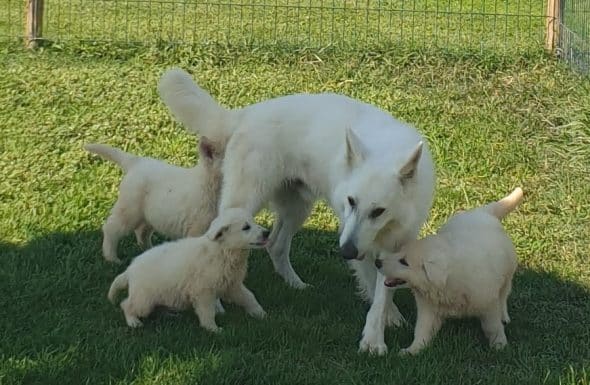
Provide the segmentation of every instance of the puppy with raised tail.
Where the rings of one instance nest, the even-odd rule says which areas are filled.
[[[161,244],[145,252],[133,260],[126,270],[115,278],[108,293],[108,297],[114,304],[117,293],[121,290],[128,288],[128,297],[119,303],[129,327],[138,327],[142,325],[140,318],[148,316],[156,305],[164,306],[177,310],[193,307],[199,319],[201,327],[216,333],[221,330],[215,323],[215,300],[220,297],[226,301],[235,303],[245,309],[247,313],[256,318],[263,318],[266,314],[252,293],[243,284],[247,271],[247,249],[264,247],[268,240],[269,231],[256,224],[251,216],[241,209],[228,209],[215,219],[205,234],[197,238],[191,237]]]
[[[440,328],[444,319],[452,317],[475,316],[480,318],[482,328],[492,347],[502,349],[507,343],[504,327],[510,320],[507,309],[507,299],[511,290],[512,278],[517,266],[516,252],[512,242],[504,230],[500,221],[522,201],[523,191],[517,187],[512,193],[500,200],[475,209],[457,213],[435,234],[412,242],[403,247],[398,253],[382,253],[375,264],[386,277],[385,285],[391,287],[410,287],[414,295],[417,307],[417,318],[413,341],[409,347],[401,350],[401,354],[416,354],[430,342]]]
[[[199,142],[200,162],[192,168],[178,167],[153,158],[137,156],[104,144],[86,144],[85,149],[117,164],[122,168],[124,175],[119,187],[119,196],[103,227],[103,255],[106,260],[117,263],[121,262],[117,256],[117,246],[120,239],[127,234],[134,230],[139,245],[148,248],[152,247],[151,236],[154,230],[163,235],[173,239],[190,236],[195,237],[203,234],[216,216],[222,180],[221,167],[225,147],[202,136]]]

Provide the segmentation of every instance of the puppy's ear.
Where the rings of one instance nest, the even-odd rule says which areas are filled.
[[[346,161],[349,168],[357,167],[365,158],[364,149],[359,139],[350,126],[346,127]]]
[[[213,240],[217,242],[218,242],[222,241],[226,233],[229,229],[229,226],[223,226],[215,231],[213,235]]]
[[[403,183],[411,179],[415,176],[417,167],[422,153],[423,143],[421,140],[412,152],[410,156],[406,162],[401,168],[398,173],[400,179]]]
[[[446,284],[448,276],[448,272],[447,265],[442,259],[432,260],[434,259],[423,260],[423,264],[422,266],[427,278],[432,284],[438,288],[443,288]]]
[[[201,157],[209,161],[214,159],[217,154],[215,144],[206,137],[202,135],[199,141],[199,152]]]

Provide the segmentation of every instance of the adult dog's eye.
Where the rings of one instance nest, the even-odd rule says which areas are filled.
[[[408,264],[405,258],[401,258],[399,261],[402,265],[407,266],[408,266]]]
[[[348,202],[351,207],[351,208],[355,208],[356,207],[356,203],[355,199],[349,196],[347,199],[348,199]]]
[[[384,213],[385,209],[386,208],[376,208],[371,211],[369,215],[370,219],[374,219],[378,217]]]
[[[247,222],[243,227],[242,230],[245,231],[251,230],[250,229],[251,227],[250,226]]]

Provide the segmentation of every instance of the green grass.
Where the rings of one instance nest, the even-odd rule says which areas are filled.
[[[0,48],[0,372],[0,384],[377,384],[590,384],[590,125],[590,81],[539,55],[515,58],[461,55],[429,51],[382,50],[346,55],[335,50],[314,51],[248,50],[218,46],[179,49],[81,45],[49,48],[33,54],[3,44]],[[410,343],[413,328],[388,329],[385,337],[391,353],[383,358],[356,353],[367,307],[356,295],[354,281],[337,251],[336,222],[328,209],[320,203],[294,242],[291,260],[302,278],[315,286],[302,292],[288,288],[273,272],[270,260],[261,252],[253,253],[247,282],[269,314],[267,321],[252,320],[234,306],[217,319],[225,332],[215,337],[198,328],[195,315],[188,311],[175,316],[162,311],[149,319],[142,330],[128,330],[120,310],[105,299],[110,282],[123,268],[106,263],[100,256],[101,225],[115,199],[120,172],[114,165],[96,159],[81,150],[84,143],[98,140],[185,166],[196,162],[195,139],[173,122],[156,94],[156,82],[163,70],[174,64],[186,68],[226,106],[236,107],[287,93],[335,91],[373,103],[414,124],[428,137],[438,168],[437,198],[425,232],[433,232],[453,211],[499,198],[519,184],[526,191],[525,203],[504,222],[517,247],[520,265],[508,305],[513,321],[506,329],[510,345],[502,353],[489,350],[476,320],[448,321],[431,346],[417,357],[398,358],[396,351]],[[399,291],[395,300],[412,324],[415,319],[415,306],[409,291]],[[130,235],[119,249],[126,262],[140,252]]]

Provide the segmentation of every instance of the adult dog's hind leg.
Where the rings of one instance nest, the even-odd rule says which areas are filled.
[[[300,289],[306,288],[308,285],[304,283],[294,270],[291,264],[289,256],[292,239],[294,235],[299,229],[309,215],[314,202],[309,200],[304,197],[294,188],[285,187],[275,194],[271,204],[277,215],[269,241],[267,248],[276,271],[290,286]]]

